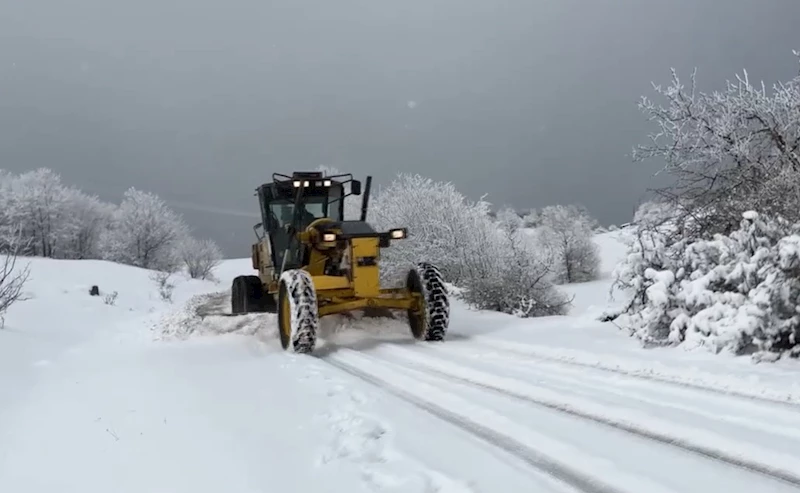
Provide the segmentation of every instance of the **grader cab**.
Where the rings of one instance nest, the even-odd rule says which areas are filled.
[[[349,197],[362,195],[361,182],[349,175],[324,176],[322,172],[294,172],[291,176],[275,173],[272,182],[261,185],[256,190],[261,210],[262,222],[253,227],[258,241],[252,246],[252,265],[258,275],[241,275],[233,280],[231,295],[232,313],[269,312],[277,314],[281,346],[302,353],[312,352],[315,346],[320,317],[373,308],[405,311],[411,332],[416,339],[428,341],[443,341],[449,325],[449,300],[442,276],[436,266],[422,261],[408,270],[403,287],[381,287],[379,266],[381,249],[390,247],[393,241],[403,241],[407,235],[405,227],[378,232],[366,221],[372,177],[367,177],[362,199],[360,220],[344,220],[344,200]],[[350,191],[345,193],[348,183]]]

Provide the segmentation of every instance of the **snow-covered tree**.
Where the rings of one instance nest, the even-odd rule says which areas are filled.
[[[497,212],[496,220],[500,228],[503,230],[515,232],[525,227],[523,218],[512,208],[506,207]]]
[[[49,257],[57,257],[62,255],[61,251],[65,237],[70,216],[68,204],[72,191],[62,184],[60,175],[46,168],[39,169],[25,173],[11,179],[5,206],[5,221],[13,227],[21,226],[21,234],[26,247],[24,254]]]
[[[104,258],[114,261],[144,268],[165,271],[172,271],[180,265],[178,246],[189,236],[188,229],[181,216],[172,211],[163,200],[154,194],[131,188],[125,192],[123,200],[115,212],[109,228],[103,234],[101,240]]]
[[[88,195],[75,189],[69,189],[65,207],[70,213],[65,222],[63,230],[64,234],[61,256],[65,258],[78,259],[92,259],[101,257],[100,246],[100,238],[103,232],[109,225],[113,216],[114,206],[110,204],[100,201],[97,197]]]
[[[769,216],[782,216],[792,221],[800,219],[800,75],[786,82],[778,83],[769,88],[764,83],[752,84],[746,71],[720,90],[709,93],[697,92],[694,72],[687,88],[673,69],[671,83],[664,87],[655,85],[655,91],[665,104],[657,104],[644,96],[638,106],[657,129],[650,137],[650,144],[639,146],[633,152],[637,161],[655,158],[665,161],[664,171],[674,179],[658,192],[680,210],[683,217],[692,219],[692,228],[685,231],[688,236],[709,238],[712,233],[726,233],[735,229],[743,212],[753,209]]]
[[[193,237],[187,237],[180,245],[179,249],[181,259],[188,273],[194,279],[213,280],[213,270],[218,266],[222,259],[222,252],[216,243],[210,240],[200,240]]]
[[[594,229],[597,223],[584,208],[574,205],[565,206],[561,205],[545,207],[541,212],[541,225],[538,232],[542,241],[548,245],[556,252],[558,260],[558,268],[555,274],[557,281],[563,283],[584,282],[598,278],[600,261],[598,248],[593,239]]]
[[[538,228],[541,224],[541,219],[540,212],[534,209],[532,209],[523,216],[523,220],[525,228]]]

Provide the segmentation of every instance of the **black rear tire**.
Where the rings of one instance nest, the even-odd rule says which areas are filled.
[[[274,313],[276,310],[276,304],[273,296],[267,293],[259,277],[252,275],[247,276],[238,276],[233,281],[231,293],[231,311],[234,315],[251,313],[268,312]]]
[[[231,315],[238,315],[243,313],[243,299],[242,295],[243,283],[243,278],[246,276],[239,276],[233,279],[231,289]]]
[[[254,275],[244,276],[243,284],[244,288],[243,301],[244,313],[263,312],[270,312],[274,313],[276,310],[276,304],[274,298],[266,292],[260,278]]]

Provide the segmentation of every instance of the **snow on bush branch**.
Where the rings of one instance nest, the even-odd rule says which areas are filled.
[[[183,265],[193,277],[207,277],[221,257],[218,247],[210,242],[200,242],[192,237],[182,217],[173,211],[156,195],[130,188],[118,206],[104,202],[77,189],[63,184],[58,174],[45,167],[16,176],[0,170],[0,248],[4,232],[19,231],[21,247],[19,255],[38,256],[65,259],[103,259],[163,271],[173,271]]]
[[[724,90],[705,93],[696,91],[694,72],[691,77],[691,86],[687,88],[673,69],[671,84],[665,87],[654,85],[655,92],[667,103],[659,106],[644,96],[639,107],[658,130],[650,135],[651,144],[640,146],[633,151],[636,161],[654,158],[663,159],[666,163],[663,171],[672,176],[673,182],[658,192],[681,209],[684,217],[693,218],[692,228],[685,232],[695,237],[735,230],[742,213],[752,209],[771,216],[781,216],[793,221],[800,220],[800,75],[787,82],[775,84],[770,90],[762,83],[758,85],[751,84],[747,72],[737,76],[735,81],[727,83]]]
[[[7,310],[15,303],[26,299],[22,291],[29,276],[29,266],[19,267],[18,262],[18,254],[24,244],[22,238],[21,230],[4,227],[0,232],[0,330],[4,325],[4,316]]]
[[[739,228],[728,235],[717,234],[711,239],[685,240],[667,244],[666,239],[670,232],[660,227],[641,228],[633,241],[627,257],[614,272],[615,286],[627,291],[633,296],[618,321],[647,345],[664,345],[705,346],[716,352],[726,349],[736,354],[756,353],[800,355],[800,230],[800,226],[781,219],[770,219],[748,210],[744,215]]]
[[[381,273],[383,282],[393,285],[403,284],[406,273],[413,264],[422,261],[429,261],[438,265],[448,281],[464,289],[463,299],[474,307],[529,317],[564,313],[569,302],[554,287],[551,280],[554,258],[549,249],[534,244],[519,228],[520,223],[497,223],[489,214],[489,203],[481,199],[475,202],[468,201],[451,183],[436,182],[418,175],[401,174],[388,185],[375,193],[367,220],[377,228],[383,230],[404,226],[409,228],[409,239],[394,242],[382,255]]]

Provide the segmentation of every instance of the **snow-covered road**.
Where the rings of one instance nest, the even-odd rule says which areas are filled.
[[[385,324],[380,333],[348,329],[334,335],[314,357],[279,352],[276,342],[231,335],[155,345],[144,341],[121,340],[112,333],[77,346],[39,370],[47,373],[3,421],[0,491],[31,492],[57,491],[182,492],[245,491],[319,491],[324,490],[422,492],[444,491],[643,492],[658,493],[800,491],[800,410],[797,406],[732,395],[561,362],[542,362],[464,338],[433,345],[411,342]]]
[[[565,365],[543,364],[512,357],[489,356],[477,345],[464,341],[431,348],[385,344],[362,352],[341,347],[320,358],[324,361],[378,387],[503,450],[512,460],[555,476],[582,492],[708,492],[710,487],[722,491],[798,491],[800,487],[800,409],[771,402],[762,402],[630,377],[608,375],[602,371]]]
[[[454,301],[449,340],[434,344],[413,341],[403,320],[326,318],[316,354],[296,355],[280,350],[274,314],[226,315],[227,294],[199,298],[182,309],[191,296],[220,288],[192,281],[182,287],[174,305],[160,303],[148,293],[147,273],[120,267],[112,274],[130,288],[113,307],[85,294],[87,285],[113,267],[60,264],[59,277],[43,262],[32,288],[37,296],[9,315],[7,330],[0,332],[0,491],[17,493],[74,492],[165,493],[358,491],[411,493],[458,492],[710,493],[800,492],[800,403],[796,362],[755,365],[745,359],[672,349],[643,350],[621,332],[593,321],[601,303],[593,301],[593,285],[576,286],[576,314],[532,320],[472,311]]]

